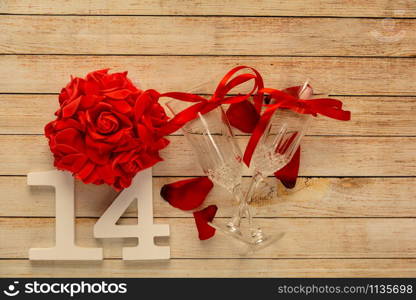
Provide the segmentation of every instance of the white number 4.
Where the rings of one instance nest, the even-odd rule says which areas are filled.
[[[122,191],[97,222],[94,227],[94,237],[99,238],[125,238],[138,237],[138,246],[123,248],[123,260],[147,260],[170,259],[170,246],[155,246],[154,238],[160,236],[170,236],[169,224],[153,224],[152,179],[151,169],[146,169],[136,175],[130,187]],[[41,186],[55,186],[56,202],[56,215],[55,246],[51,248],[29,248],[29,260],[103,260],[103,248],[88,248],[75,246],[75,212],[74,189],[74,179],[68,172],[56,171],[28,173],[28,185]],[[138,223],[133,225],[116,225],[117,221],[132,202],[137,200],[138,214]]]

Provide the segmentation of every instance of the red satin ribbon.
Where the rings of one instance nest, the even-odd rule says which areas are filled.
[[[199,113],[205,114],[223,104],[232,104],[247,101],[253,95],[255,109],[260,113],[263,105],[263,95],[266,93],[277,102],[270,105],[265,105],[267,108],[262,114],[259,121],[254,130],[245,151],[243,161],[249,166],[254,151],[271,118],[276,110],[280,108],[290,109],[295,112],[305,114],[310,114],[314,116],[321,114],[334,119],[341,120],[350,120],[350,112],[342,110],[342,102],[336,99],[327,98],[323,98],[307,100],[297,98],[294,94],[292,90],[282,91],[275,89],[265,88],[261,74],[252,67],[244,66],[239,66],[230,70],[222,79],[210,99],[205,98],[191,93],[177,92],[170,92],[161,94],[154,90],[149,90],[145,91],[143,97],[149,97],[155,99],[162,97],[168,97],[182,101],[191,102],[196,103],[187,108],[173,117],[165,126],[159,129],[159,135],[168,135],[178,130],[188,122],[197,118]],[[237,86],[249,81],[254,79],[254,84],[251,91],[245,95],[227,96],[230,91]],[[244,73],[233,77],[236,73],[243,69],[250,69],[254,74],[248,73]]]
[[[158,95],[158,97],[168,97],[179,100],[189,102],[197,102],[179,113],[168,122],[168,124],[161,129],[160,133],[164,135],[170,134],[178,130],[188,122],[198,117],[198,113],[204,114],[214,109],[223,104],[231,104],[249,100],[250,97],[253,96],[254,104],[257,111],[260,112],[262,107],[263,95],[261,91],[264,87],[263,79],[259,72],[253,68],[245,66],[239,66],[230,70],[222,79],[210,99],[207,99],[197,95],[189,93],[175,92],[170,92]],[[248,93],[244,95],[228,96],[227,95],[232,89],[250,80],[254,80],[254,84],[252,90]],[[250,69],[255,74],[245,73],[233,77],[236,73],[243,69]],[[157,92],[152,89],[152,93]]]
[[[265,105],[267,108],[261,116],[259,121],[254,130],[246,148],[243,159],[247,166],[250,166],[251,158],[260,139],[267,127],[275,111],[280,108],[289,109],[295,112],[303,114],[310,114],[316,117],[318,113],[334,119],[347,121],[350,120],[350,112],[342,110],[342,102],[336,99],[326,98],[321,98],[308,100],[300,99],[286,92],[274,89],[264,88],[258,92],[269,94],[271,98],[277,101],[273,104],[269,105]]]

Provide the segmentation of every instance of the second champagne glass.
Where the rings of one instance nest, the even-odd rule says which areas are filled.
[[[251,160],[251,165],[255,171],[243,202],[246,206],[251,202],[254,194],[259,184],[266,177],[281,169],[290,162],[299,147],[301,139],[305,135],[311,116],[308,114],[302,114],[294,112],[288,109],[278,109],[274,114],[261,138],[258,143]],[[251,215],[248,215],[251,246],[255,248],[264,247],[279,239],[284,233],[272,235],[265,234],[261,228],[253,223]],[[304,99],[309,99],[311,95],[311,89],[306,82],[300,89],[298,93],[298,97]]]

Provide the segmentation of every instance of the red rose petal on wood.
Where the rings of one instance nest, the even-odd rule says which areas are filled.
[[[285,187],[290,189],[295,187],[297,179],[299,169],[300,161],[300,145],[289,163],[284,167],[278,171],[274,173],[275,177],[282,182],[282,183]]]
[[[196,208],[201,205],[212,188],[213,184],[211,180],[207,177],[199,177],[201,178],[196,178],[177,181],[163,186],[160,193],[163,199],[165,199],[171,206],[184,210],[191,210]]]
[[[199,235],[199,239],[202,240],[206,240],[214,236],[216,231],[216,229],[209,225],[208,222],[212,222],[218,209],[216,205],[211,205],[199,211],[197,211],[193,213],[195,221]]]
[[[231,125],[236,128],[245,133],[251,133],[254,129],[260,117],[259,114],[252,103],[249,101],[243,101],[235,104],[231,104],[226,113],[228,119]]]

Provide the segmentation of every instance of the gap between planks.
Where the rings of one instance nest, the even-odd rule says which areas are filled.
[[[273,178],[267,178],[268,186],[260,187],[260,192],[254,197],[253,208],[257,217],[302,218],[357,218],[411,218],[416,216],[416,204],[414,200],[415,192],[413,187],[416,182],[416,178],[298,178],[297,184],[294,189],[288,190],[280,183]],[[4,195],[0,204],[0,215],[17,217],[21,216],[32,217],[55,217],[55,194],[52,187],[35,187],[27,185],[25,176],[17,177],[10,177],[2,176],[0,180],[0,194]],[[76,216],[81,217],[99,217],[119,194],[110,187],[106,186],[87,185],[76,180],[75,185],[75,198]],[[153,177],[153,191],[154,217],[190,217],[189,213],[173,208],[160,197],[160,189],[165,184],[190,177]],[[230,217],[235,209],[236,204],[231,195],[219,186],[214,186],[205,200],[205,205],[221,204],[216,217]],[[124,217],[135,217],[137,213],[137,208],[134,204],[125,211]],[[278,197],[269,194],[269,187],[277,190]],[[243,178],[243,187],[247,186],[250,178]]]
[[[173,57],[158,56],[126,57],[88,56],[84,57],[70,56],[66,57],[49,55],[41,56],[25,56],[9,55],[0,57],[0,65],[5,71],[12,70],[16,76],[0,75],[0,93],[46,93],[57,92],[68,82],[70,74],[77,76],[83,76],[91,70],[103,68],[111,68],[113,72],[129,70],[129,77],[135,80],[140,79],[140,86],[144,88],[153,88],[160,91],[185,90],[189,87],[204,84],[197,90],[193,90],[194,93],[205,93],[213,91],[217,83],[217,78],[236,65],[249,65],[258,69],[264,76],[266,86],[280,88],[294,85],[304,82],[305,78],[310,78],[316,94],[345,95],[355,94],[360,95],[415,95],[416,90],[410,78],[416,77],[416,69],[409,67],[416,61],[412,58],[390,59],[378,59],[364,58],[360,59],[344,58],[298,58],[280,57],[276,58],[266,57],[261,58],[253,57],[206,57],[202,56],[192,57],[179,56]],[[176,76],[168,76],[162,82],[159,78],[160,74],[176,73]],[[46,80],[50,75],[54,74],[55,81]],[[283,74],[279,71],[283,69],[288,70]],[[184,80],[188,83],[187,87],[183,85]],[[20,85],[23,80],[25,85]],[[37,77],[33,76],[36,71]],[[190,72],[193,76],[189,77]]]
[[[74,277],[78,276],[87,277],[230,277],[394,277],[415,277],[416,271],[416,259],[397,259],[393,258],[383,259],[375,259],[371,258],[359,259],[261,259],[252,258],[248,259],[243,258],[213,259],[173,259],[163,262],[146,262],[142,261],[136,262],[128,262],[115,259],[105,259],[99,262],[35,262],[24,259],[0,260],[0,277]]]
[[[379,137],[366,138],[348,137],[307,137],[303,140],[302,155],[303,162],[300,168],[299,175],[309,177],[324,176],[333,177],[365,176],[369,177],[376,176],[414,176],[416,168],[414,152],[416,149],[416,139],[411,137],[391,137],[387,138]],[[45,138],[41,136],[0,136],[0,141],[3,145],[0,149],[0,169],[2,175],[24,175],[31,171],[38,171],[52,168],[52,157]],[[158,164],[153,168],[153,174],[157,176],[174,176],[178,175],[199,176],[204,175],[196,162],[193,151],[183,136],[170,136],[171,145],[160,153],[166,159]],[[246,136],[235,137],[242,150],[248,140]],[[251,171],[243,167],[243,175],[251,175]],[[399,151],[391,151],[399,144],[401,145]],[[27,156],[27,149],[31,150],[31,156]]]
[[[416,218],[411,219],[348,219],[256,219],[257,223],[269,234],[286,233],[276,244],[254,253],[252,257],[265,258],[290,258],[294,257],[303,258],[349,257],[353,258],[362,257],[407,257],[411,258],[416,256],[414,229]],[[240,257],[241,253],[236,252],[235,246],[242,245],[233,243],[229,237],[219,234],[212,239],[199,242],[193,220],[177,218],[163,219],[155,218],[155,223],[170,223],[171,233],[169,240],[173,257],[180,258],[217,258]],[[54,234],[54,219],[30,218],[32,219],[0,218],[2,245],[0,249],[0,257],[17,258],[27,257],[27,249],[31,247],[47,247],[53,244]],[[138,239],[93,239],[92,230],[95,219],[77,219],[77,244],[88,247],[102,246],[106,257],[118,258],[121,254],[121,247],[136,245]],[[136,220],[122,218],[119,224],[135,224]],[[164,238],[157,238],[157,244],[165,245],[168,240]],[[390,242],[395,239],[395,243]]]
[[[353,2],[346,0],[341,0],[336,2],[328,0],[321,0],[318,5],[313,1],[303,1],[299,0],[285,1],[261,0],[254,2],[249,0],[229,1],[225,2],[220,0],[200,0],[197,5],[189,5],[188,1],[176,0],[163,2],[156,0],[144,0],[139,2],[132,0],[123,1],[123,6],[116,0],[99,1],[95,0],[86,1],[76,0],[69,2],[62,0],[18,0],[9,0],[0,4],[1,10],[4,14],[30,14],[34,15],[41,14],[71,15],[75,14],[88,15],[165,15],[178,16],[187,15],[216,16],[220,15],[229,16],[245,16],[249,15],[258,16],[291,16],[320,17],[324,16],[335,17],[416,17],[415,7],[411,1],[394,1],[384,0]]]

